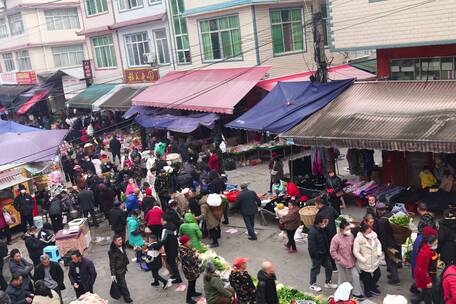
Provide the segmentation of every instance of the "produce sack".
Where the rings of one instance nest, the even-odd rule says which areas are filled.
[[[117,284],[117,282],[113,281],[111,284],[110,291],[110,295],[113,299],[117,299],[116,300],[121,298],[121,296],[119,288]]]

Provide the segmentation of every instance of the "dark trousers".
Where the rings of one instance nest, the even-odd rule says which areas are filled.
[[[159,199],[161,204],[161,208],[165,213],[168,208],[168,202],[170,199],[170,197],[168,196],[163,195],[159,195]]]
[[[397,263],[392,260],[385,251],[385,261],[387,265],[387,270],[391,275],[391,281],[399,281],[398,272],[398,267]],[[401,250],[401,248],[398,248],[398,250]]]
[[[56,234],[58,231],[63,229],[63,218],[61,214],[57,214],[59,215],[50,215],[50,217],[53,229]]]
[[[229,207],[229,203],[225,203],[224,205],[224,209],[223,216],[224,222],[226,225],[229,221],[228,215]]]
[[[11,242],[11,234],[9,226],[6,226],[6,227],[0,230],[0,238],[2,239],[6,239],[7,244],[10,244]]]
[[[374,289],[375,289],[378,282],[380,278],[381,274],[380,268],[378,268],[372,273],[361,271],[360,274],[360,278],[363,283],[364,287],[364,292],[366,293],[370,292]]]
[[[67,181],[71,182],[72,185],[76,185],[76,180],[74,174],[66,171],[63,173],[65,173],[65,177]]]
[[[120,274],[116,275],[116,278],[117,286],[119,289],[120,293],[124,298],[125,299],[130,299],[130,294],[127,285],[125,277],[125,272],[124,274]]]
[[[176,257],[170,256],[167,255],[166,258],[167,263],[169,267],[169,272],[170,270],[171,277],[177,280],[181,280],[180,274],[178,268],[176,260]]]
[[[317,276],[319,275],[321,266],[325,267],[325,282],[328,283],[331,281],[332,277],[332,271],[333,269],[329,253],[329,251],[327,255],[322,255],[318,257],[311,257],[312,265],[310,273],[310,285],[315,284],[317,280]]]
[[[115,163],[116,155],[118,158],[120,163],[121,159],[121,156],[120,151],[112,151],[113,163]]]
[[[90,213],[93,223],[94,226],[98,226],[97,220],[96,218],[96,214],[93,208],[87,210],[83,210],[83,216],[86,218],[88,218],[89,213]]]
[[[3,258],[0,258],[0,289],[3,291],[5,291],[8,285],[3,275],[3,269],[4,263]]]
[[[420,291],[411,301],[412,304],[418,304],[423,302],[426,304],[432,304],[433,302],[433,289],[431,288],[422,288],[424,289],[420,289]]]
[[[154,278],[154,282],[152,283],[157,283],[162,282],[160,283],[166,284],[167,282],[167,280],[160,276],[159,271],[159,269],[155,268],[156,269],[151,269],[153,280]]]
[[[187,290],[186,299],[187,302],[195,295],[196,291],[196,280],[191,280],[193,281],[188,281],[188,286]]]
[[[63,304],[63,300],[61,291],[58,287],[54,289],[53,290],[59,295],[60,299],[60,303]]]
[[[221,231],[220,226],[218,226],[214,228],[210,230],[209,229],[209,234],[213,242],[213,244],[218,244],[218,240],[221,236]]]
[[[87,292],[89,292],[93,293],[93,286],[91,286],[88,290],[84,289],[84,287],[80,284],[79,283],[79,288],[74,288],[76,295],[76,296],[79,300],[79,297]]]
[[[252,238],[256,239],[256,235],[254,230],[255,220],[255,215],[243,215],[243,217],[248,233],[250,238]]]
[[[151,230],[151,231],[154,236],[155,236],[157,240],[161,240],[162,229],[163,229],[162,225],[151,225],[147,227]]]
[[[25,215],[21,214],[21,220],[22,230],[24,233],[27,232],[27,224],[30,227],[34,226],[33,215]]]
[[[297,229],[293,229],[295,230],[286,230],[288,240],[287,245],[288,248],[290,249],[297,250],[295,241],[294,236]]]

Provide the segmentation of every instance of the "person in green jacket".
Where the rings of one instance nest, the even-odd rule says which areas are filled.
[[[206,273],[204,277],[204,291],[206,299],[207,304],[232,304],[232,298],[234,295],[234,289],[230,288],[225,288],[223,283],[219,275],[215,271],[215,267],[212,262],[208,262],[206,266]]]
[[[139,214],[139,210],[135,210],[127,219],[128,235],[128,242],[133,248],[137,248],[141,249],[141,247],[144,243],[144,241],[141,235],[140,228],[140,222],[138,218]]]
[[[184,223],[180,226],[179,233],[180,236],[185,235],[189,236],[191,240],[191,247],[197,250],[198,252],[203,253],[207,251],[207,248],[201,244],[200,240],[202,236],[202,233],[198,225],[195,220],[194,216],[190,213],[186,213],[184,216]]]

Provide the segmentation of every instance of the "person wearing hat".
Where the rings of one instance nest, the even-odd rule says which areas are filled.
[[[34,225],[33,217],[34,201],[31,195],[27,193],[24,185],[20,184],[19,187],[19,195],[15,199],[13,204],[15,209],[20,213],[21,219],[22,230],[25,234],[27,231],[27,225],[31,227]]]
[[[125,211],[121,207],[121,202],[117,200],[114,201],[114,206],[109,212],[109,222],[114,235],[120,235],[125,240],[126,227],[127,221],[127,215]]]
[[[234,289],[230,287],[226,289],[222,280],[216,272],[216,268],[212,262],[208,262],[206,265],[206,271],[203,282],[204,286],[204,292],[207,304],[228,304],[232,303],[232,298],[234,295]]]
[[[202,232],[195,220],[194,216],[190,213],[186,213],[184,217],[184,223],[180,225],[179,231],[179,235],[185,235],[191,238],[191,246],[199,252],[202,253],[204,252],[208,249],[202,245],[200,241],[202,236]]]
[[[254,284],[250,275],[247,271],[247,258],[236,258],[233,263],[233,269],[230,274],[229,279],[230,285],[234,288],[238,302],[240,304],[255,304],[256,300],[256,289]]]
[[[192,247],[192,242],[189,236],[183,234],[179,239],[180,244],[179,251],[182,266],[182,270],[184,275],[188,282],[187,292],[186,297],[186,304],[196,304],[196,301],[192,298],[201,296],[202,294],[196,291],[196,282],[200,275],[200,271],[198,258],[198,254]]]
[[[210,194],[202,197],[200,200],[201,215],[195,219],[198,220],[204,220],[209,233],[209,235],[213,242],[210,245],[211,249],[219,246],[218,240],[221,236],[220,222],[222,217],[223,213],[219,212],[213,212],[214,209],[211,208],[211,206],[221,206],[222,202],[220,195],[216,194]]]
[[[432,235],[429,235],[423,238],[422,244],[416,259],[416,264],[414,270],[414,277],[416,288],[418,288],[419,292],[415,298],[410,302],[413,304],[424,302],[425,304],[429,304],[433,303],[433,282],[435,282],[436,270],[436,263],[438,259],[437,249],[438,245],[438,240],[436,236]]]
[[[241,191],[236,199],[236,203],[244,220],[249,236],[249,240],[258,240],[254,229],[255,223],[255,216],[258,211],[258,206],[261,206],[261,201],[258,196],[254,191],[248,189],[248,183],[243,183],[239,186],[241,186]]]

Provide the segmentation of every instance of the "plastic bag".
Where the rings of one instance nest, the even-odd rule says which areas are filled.
[[[110,291],[110,296],[114,299],[120,299],[121,297],[120,291],[118,287],[117,282],[113,281],[111,284]]]
[[[407,208],[406,210],[405,204],[401,203],[398,203],[393,207],[392,212],[394,214],[401,212],[407,215],[408,213]]]

